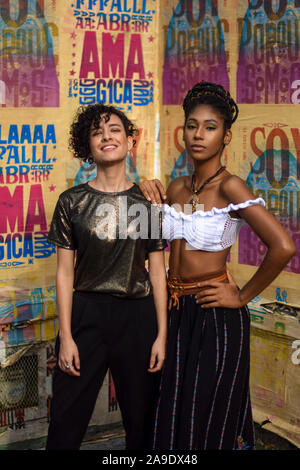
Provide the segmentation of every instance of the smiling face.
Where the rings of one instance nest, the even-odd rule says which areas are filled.
[[[231,131],[229,130],[224,131],[224,121],[219,112],[214,109],[211,105],[201,104],[193,109],[187,118],[184,130],[184,139],[187,151],[191,158],[198,160],[208,160],[212,158],[220,158],[225,144],[226,145],[231,141]]]
[[[89,138],[89,145],[91,153],[96,163],[116,163],[125,159],[128,151],[130,151],[133,145],[133,140],[131,136],[127,136],[125,130],[124,126],[120,118],[116,114],[111,114],[107,120],[105,115],[101,116],[98,129],[92,125]]]

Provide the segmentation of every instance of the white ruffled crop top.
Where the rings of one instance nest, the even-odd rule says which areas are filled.
[[[242,218],[234,218],[230,216],[230,212],[237,211],[255,205],[265,206],[265,202],[261,197],[253,200],[248,200],[242,203],[236,204],[230,203],[227,207],[221,208],[213,208],[209,211],[198,210],[191,214],[187,214],[177,211],[172,207],[166,204],[163,205],[163,213],[162,230],[163,238],[172,241],[176,239],[185,239],[191,247],[198,250],[214,252],[223,250],[231,246],[235,241],[242,225],[246,223]]]

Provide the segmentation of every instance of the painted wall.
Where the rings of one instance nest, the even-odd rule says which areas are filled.
[[[241,176],[256,195],[265,198],[268,208],[288,230],[297,245],[298,251],[284,271],[256,301],[275,300],[300,305],[299,291],[300,255],[300,142],[298,105],[300,101],[300,35],[299,30],[300,0],[0,0],[0,289],[0,310],[1,344],[5,347],[54,340],[58,328],[55,304],[56,249],[46,241],[54,207],[60,193],[69,187],[86,181],[95,175],[95,167],[75,160],[68,150],[69,125],[78,106],[98,102],[105,102],[119,107],[136,123],[140,131],[133,154],[127,156],[127,176],[137,182],[144,178],[160,177],[165,186],[176,176],[191,173],[192,167],[183,146],[182,135],[183,115],[181,104],[185,93],[196,81],[207,80],[219,82],[228,88],[239,104],[240,117],[233,127],[233,141],[225,151],[223,159],[229,170]],[[231,252],[229,267],[239,284],[243,285],[253,273],[264,256],[265,248],[249,228],[245,226]]]
[[[180,1],[166,0],[160,14],[160,31],[163,36],[163,51],[160,56],[161,64],[160,112],[161,128],[160,138],[161,176],[166,186],[176,176],[192,173],[192,165],[186,153],[182,139],[183,112],[181,105],[186,92],[196,81],[207,80],[218,82],[229,89],[239,106],[240,114],[232,129],[233,137],[231,144],[225,150],[223,161],[229,170],[244,179],[255,195],[263,197],[269,209],[287,229],[296,244],[298,251],[283,272],[266,291],[262,292],[262,297],[300,304],[299,284],[300,262],[300,136],[299,131],[300,73],[299,69],[300,43],[300,2],[288,0],[184,0]],[[239,284],[243,285],[263,259],[266,249],[249,227],[243,227],[238,240],[231,252],[229,267]]]

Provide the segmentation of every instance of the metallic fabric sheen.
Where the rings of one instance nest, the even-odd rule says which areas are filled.
[[[66,190],[60,196],[55,209],[48,237],[48,241],[62,248],[76,251],[76,256],[74,288],[78,291],[106,293],[122,297],[138,298],[148,296],[151,292],[151,286],[148,273],[145,267],[145,261],[148,257],[148,252],[163,250],[166,246],[166,241],[161,238],[161,214],[158,209],[145,199],[138,187],[134,185],[128,190],[117,193],[106,193],[95,189],[85,183]],[[138,214],[135,210],[140,207],[144,217],[138,227]],[[153,236],[151,229],[153,225],[158,227]],[[144,239],[136,234],[143,231]],[[104,211],[108,208],[113,210]]]

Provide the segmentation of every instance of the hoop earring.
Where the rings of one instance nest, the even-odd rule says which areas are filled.
[[[90,164],[91,166],[94,162],[94,158],[91,156],[87,157],[86,158],[84,161],[84,162]]]

